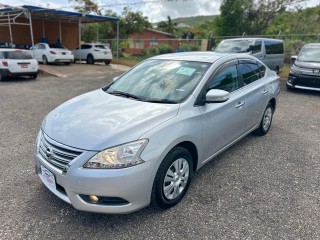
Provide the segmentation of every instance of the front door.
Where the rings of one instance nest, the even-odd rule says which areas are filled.
[[[243,92],[241,79],[238,75],[237,65],[237,61],[233,61],[232,63],[228,63],[219,70],[217,74],[215,74],[209,82],[206,88],[206,92],[212,89],[221,89],[230,92],[230,98],[226,102],[220,103],[208,103],[199,107],[202,115],[203,135],[204,156],[207,160],[228,145],[240,137],[245,133],[245,119],[246,107],[245,90]]]

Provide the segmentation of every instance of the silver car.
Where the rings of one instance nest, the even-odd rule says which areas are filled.
[[[210,52],[196,52],[192,53],[180,53],[157,56],[144,61],[121,76],[106,87],[81,95],[66,102],[51,112],[44,120],[36,140],[35,165],[36,172],[46,187],[58,197],[80,210],[105,213],[129,213],[142,208],[153,202],[163,208],[172,207],[180,201],[187,191],[194,172],[203,166],[217,155],[251,132],[261,135],[268,133],[276,106],[279,89],[278,76],[257,59],[248,55],[239,54],[229,55]]]

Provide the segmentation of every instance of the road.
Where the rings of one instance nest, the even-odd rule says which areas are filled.
[[[16,79],[0,82],[0,198],[1,204],[0,239],[186,239],[320,239],[320,233],[320,109],[320,93],[301,91],[287,91],[282,80],[282,89],[273,123],[269,133],[263,137],[250,135],[216,158],[195,174],[188,193],[179,205],[169,210],[163,211],[153,207],[149,207],[128,215],[105,215],[78,211],[49,192],[41,183],[34,171],[33,157],[35,137],[46,114],[58,105],[71,98],[85,92],[105,86],[112,78],[122,73],[119,69],[103,66],[108,70],[72,74],[67,72],[63,77],[40,76],[37,80]]]

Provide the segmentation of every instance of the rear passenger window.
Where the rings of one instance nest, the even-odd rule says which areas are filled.
[[[260,71],[260,78],[264,77],[266,70],[266,68],[262,63],[258,62],[258,66]]]
[[[243,79],[244,85],[247,85],[259,79],[260,77],[260,72],[259,68],[257,64],[249,63],[247,64],[239,64],[241,74]]]
[[[227,68],[223,70],[210,82],[207,90],[216,89],[224,90],[228,92],[231,92],[236,90],[242,86],[239,85],[239,81],[236,65],[228,67]]]
[[[264,40],[265,44],[266,54],[282,54],[284,53],[284,49],[283,42],[278,41],[274,41]]]

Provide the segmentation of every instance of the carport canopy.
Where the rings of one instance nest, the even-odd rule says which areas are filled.
[[[59,40],[62,41],[61,23],[73,23],[78,24],[79,33],[78,37],[79,49],[81,45],[81,24],[86,23],[94,23],[110,21],[117,21],[117,56],[118,58],[119,36],[119,18],[109,17],[96,15],[86,14],[75,12],[53,9],[39,7],[33,6],[26,5],[19,7],[14,7],[8,6],[0,9],[0,26],[9,26],[10,42],[13,43],[12,29],[12,25],[25,25],[30,27],[31,43],[34,48],[34,33],[33,24],[32,19],[42,20],[43,22],[42,26],[43,36],[45,36],[45,26],[44,21],[51,21],[59,23]]]

